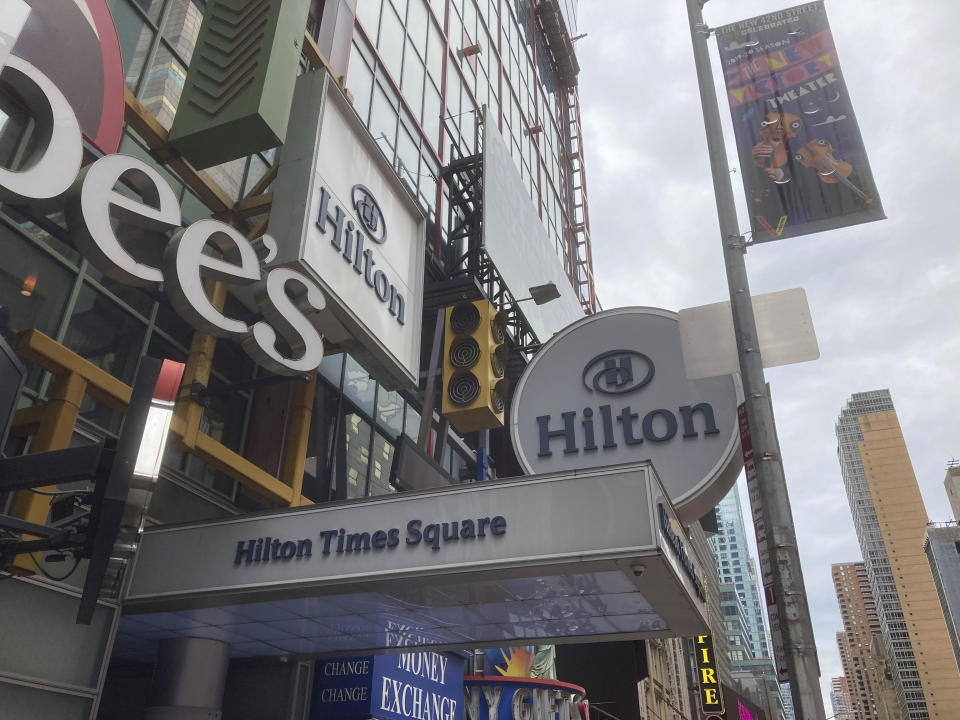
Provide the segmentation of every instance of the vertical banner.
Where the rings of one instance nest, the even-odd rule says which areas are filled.
[[[885,218],[867,159],[822,2],[813,2],[714,29],[717,37],[754,240],[760,242],[813,233]]]

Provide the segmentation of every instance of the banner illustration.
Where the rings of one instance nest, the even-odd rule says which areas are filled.
[[[822,2],[814,2],[714,29],[718,41],[754,240],[760,242],[812,233],[885,218],[875,186]]]

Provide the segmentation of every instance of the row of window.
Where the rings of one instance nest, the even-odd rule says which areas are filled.
[[[562,166],[565,91],[558,87],[544,48],[532,62],[533,27],[530,7],[522,4],[499,10],[497,0],[462,0],[451,2],[445,18],[445,3],[418,0],[358,3],[358,30],[355,34],[347,84],[356,99],[355,108],[400,173],[421,196],[420,184],[436,186],[436,168],[417,168],[414,148],[435,163],[477,153],[480,113],[486,108],[487,121],[498,125],[534,204],[538,206],[546,228],[559,256],[567,261],[565,208],[566,168]],[[446,148],[440,145],[441,126],[447,138]],[[450,23],[446,36],[442,30],[445,19]]]

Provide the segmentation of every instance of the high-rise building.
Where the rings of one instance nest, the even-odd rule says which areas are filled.
[[[841,412],[835,427],[840,466],[854,522],[895,683],[901,716],[912,720],[952,717],[960,703],[960,679],[928,563],[922,552],[922,539],[928,519],[889,390],[879,390],[853,394]]]
[[[750,553],[737,490],[735,486],[721,501],[717,508],[718,533],[709,539],[717,562],[718,571],[721,583],[733,583],[736,593],[745,609],[748,637],[752,658],[771,658],[771,650],[765,623],[755,563]]]
[[[762,695],[761,700],[768,695],[772,699],[769,704],[778,717],[787,717],[787,704],[783,695],[789,686],[781,686],[775,680],[775,671],[772,659],[772,650],[766,625],[755,561],[750,552],[738,493],[735,486],[721,501],[716,509],[718,533],[710,538],[720,579],[728,630],[727,634],[732,672],[744,684],[747,674],[756,675],[750,682]],[[732,621],[742,615],[745,633],[742,642],[738,623]],[[741,607],[734,615],[734,601]],[[792,701],[789,706],[792,713]]]
[[[875,670],[878,684],[873,700],[878,712],[878,720],[902,720],[903,716],[900,712],[897,688],[891,663],[886,650],[886,644],[882,634],[874,634],[870,644],[870,653]]]
[[[792,699],[792,692],[789,683],[780,683],[780,692],[783,702],[785,720],[795,720],[795,712]]]
[[[831,569],[832,578],[845,631],[837,633],[837,642],[844,671],[844,679],[852,720],[876,720],[879,716],[874,700],[878,683],[876,665],[870,654],[870,645],[873,635],[881,633],[880,624],[870,586],[865,564],[861,562],[834,564]]]
[[[724,617],[725,632],[729,656],[732,670],[736,671],[740,664],[754,658],[752,649],[749,639],[749,633],[747,617],[745,607],[737,594],[734,584],[725,582],[720,585],[721,605]]]
[[[831,691],[830,696],[834,720],[856,720],[856,715],[853,711],[851,706],[849,689],[847,679],[845,676],[831,678]]]
[[[957,664],[960,669],[960,526],[955,522],[935,526],[928,526],[925,530],[923,545],[931,570],[938,597]]]

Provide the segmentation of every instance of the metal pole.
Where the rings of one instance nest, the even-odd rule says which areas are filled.
[[[702,0],[686,0],[713,181],[746,407],[755,457],[758,489],[767,548],[785,657],[775,659],[779,662],[786,662],[797,720],[824,720],[825,716],[819,684],[820,671],[796,542],[794,526],[757,339],[757,334],[745,264],[745,247],[739,228],[722,133],[718,105],[711,68],[707,40],[708,33],[702,17]]]

